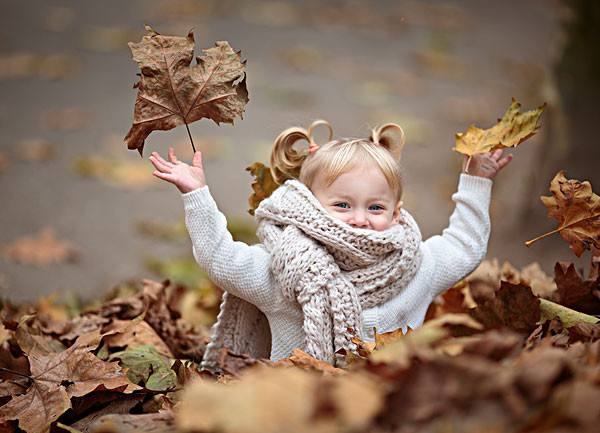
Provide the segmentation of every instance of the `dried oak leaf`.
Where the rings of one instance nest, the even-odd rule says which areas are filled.
[[[479,128],[474,125],[470,125],[465,133],[455,133],[455,146],[453,150],[466,155],[471,156],[479,153],[483,153],[502,148],[515,147],[528,138],[534,135],[537,131],[539,127],[539,119],[545,107],[545,103],[536,109],[520,113],[521,104],[513,98],[511,104],[501,119],[498,119],[498,123],[492,127],[484,130]]]
[[[566,179],[564,171],[560,170],[555,176],[550,184],[551,197],[545,196],[540,197],[543,203],[547,208],[549,217],[555,218],[559,223],[559,228],[526,242],[527,247],[536,241],[557,232],[566,240],[578,258],[586,248],[594,253],[600,251],[600,197],[592,191],[592,185],[587,181],[581,182],[574,179]]]
[[[179,125],[188,124],[202,118],[209,118],[218,124],[221,122],[232,123],[237,116],[242,117],[245,106],[249,99],[245,81],[245,62],[241,61],[240,52],[235,52],[227,41],[217,41],[214,47],[203,50],[205,55],[196,58],[197,64],[190,67],[193,58],[194,40],[192,31],[186,37],[162,36],[150,27],[145,26],[147,33],[139,43],[128,43],[134,58],[141,70],[140,80],[134,85],[138,92],[135,104],[133,125],[124,139],[129,149],[137,149],[142,156],[145,138],[154,130],[169,130]]]
[[[260,202],[271,195],[273,191],[279,187],[272,175],[270,168],[259,162],[256,162],[245,169],[250,172],[254,179],[251,185],[253,192],[249,198],[248,202],[250,207],[248,212],[253,215]]]

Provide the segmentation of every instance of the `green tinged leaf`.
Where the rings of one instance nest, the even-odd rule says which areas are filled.
[[[175,387],[177,383],[177,378],[175,373],[170,367],[166,359],[159,354],[152,345],[144,345],[114,353],[110,357],[111,360],[117,358],[121,360],[121,365],[128,369],[127,374],[128,378],[134,383],[139,384],[145,384],[146,388],[157,391],[163,391]]]

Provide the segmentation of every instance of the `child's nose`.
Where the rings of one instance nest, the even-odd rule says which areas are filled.
[[[367,227],[368,225],[368,221],[364,212],[358,210],[354,212],[352,219],[350,222],[350,224],[356,227]]]

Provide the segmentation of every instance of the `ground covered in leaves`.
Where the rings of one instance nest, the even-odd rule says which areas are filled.
[[[208,324],[214,319],[220,291],[214,287],[200,291],[167,281],[129,281],[114,288],[104,299],[87,306],[58,305],[46,298],[33,305],[2,304],[0,334],[0,432],[149,432],[184,431],[219,432],[343,431],[400,432],[492,431],[497,432],[594,431],[600,416],[600,264],[593,259],[586,279],[570,263],[557,263],[554,277],[547,276],[535,264],[519,270],[506,263],[484,262],[473,274],[438,297],[429,309],[423,326],[404,335],[400,332],[378,335],[375,343],[359,341],[360,355],[346,354],[347,367],[337,369],[298,350],[289,358],[276,362],[223,351],[220,373],[197,369],[208,337]]]

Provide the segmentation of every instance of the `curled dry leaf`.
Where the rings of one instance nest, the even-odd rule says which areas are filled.
[[[592,191],[592,185],[587,181],[583,182],[565,177],[565,172],[561,170],[555,176],[551,182],[550,187],[551,197],[545,196],[540,197],[543,203],[547,208],[549,217],[555,218],[559,223],[558,228],[525,243],[528,246],[545,237],[558,232],[569,244],[573,251],[579,258],[585,249],[592,250],[593,254],[600,251],[600,197]]]
[[[260,202],[271,195],[273,191],[280,186],[276,183],[272,175],[271,169],[258,161],[245,169],[250,172],[254,179],[251,185],[253,192],[249,198],[249,207],[250,205],[249,213],[253,215]]]
[[[2,248],[2,256],[6,259],[16,262],[41,267],[47,266],[51,264],[63,262],[72,262],[76,260],[78,256],[78,252],[70,242],[57,240],[55,236],[52,228],[46,227],[39,232],[39,234],[32,236],[25,236],[16,240],[12,244],[6,245]]]
[[[216,122],[232,123],[237,116],[242,117],[245,105],[249,101],[245,81],[245,61],[242,62],[239,52],[235,52],[227,41],[217,41],[214,47],[203,50],[205,55],[196,58],[198,64],[190,66],[193,58],[194,40],[192,31],[186,37],[162,36],[147,25],[147,33],[139,43],[129,43],[134,58],[141,70],[140,80],[133,87],[139,89],[135,104],[133,125],[124,139],[129,149],[137,149],[142,156],[145,138],[154,130],[169,130],[179,125],[188,124],[203,118],[209,118]]]
[[[498,119],[498,123],[489,129],[483,130],[471,124],[465,133],[456,133],[454,150],[460,153],[470,156],[499,149],[511,147],[515,147],[536,133],[539,127],[539,119],[545,107],[546,103],[536,109],[521,113],[519,112],[521,104],[513,98],[511,104],[501,119]]]

